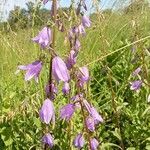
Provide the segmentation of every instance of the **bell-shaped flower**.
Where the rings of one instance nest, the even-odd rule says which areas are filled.
[[[33,41],[37,43],[42,47],[40,48],[44,48],[43,49],[49,46],[52,42],[52,36],[51,29],[47,27],[44,27],[39,33],[36,37],[32,38]]]
[[[75,51],[73,50],[71,50],[68,58],[67,57],[66,65],[68,70],[69,70],[75,65],[77,60],[77,56],[75,55],[77,55]]]
[[[85,15],[83,15],[82,18],[82,23],[84,27],[90,27],[91,26],[91,22],[89,18],[90,17],[88,17]]]
[[[134,71],[132,74],[133,76],[137,76],[141,71],[141,67],[139,67],[135,70]]]
[[[47,97],[48,96],[50,96],[50,100],[53,100],[54,99],[56,94],[57,94],[58,90],[54,83],[50,84],[52,85],[47,84],[45,89]]]
[[[103,118],[101,116],[93,106],[92,106],[90,110],[90,115],[93,117],[95,125],[96,124],[98,124],[103,122]]]
[[[88,82],[89,78],[89,72],[87,67],[80,67],[78,72],[77,75],[79,82],[79,86],[81,86],[81,88],[84,84],[84,83]]]
[[[103,122],[103,118],[101,116],[94,107],[87,102],[88,101],[84,99],[83,102],[85,107],[90,115],[94,120],[94,123],[97,124],[102,123]]]
[[[95,126],[94,119],[90,116],[89,115],[86,119],[86,125],[88,129],[92,132],[95,131]]]
[[[42,141],[45,145],[46,143],[51,149],[54,145],[54,140],[52,136],[50,136],[52,135],[48,133],[46,134],[42,137]]]
[[[39,112],[40,119],[45,123],[48,124],[52,121],[53,124],[55,121],[55,116],[53,103],[50,99],[46,99],[43,104]]]
[[[137,80],[130,83],[131,84],[130,89],[135,91],[139,90],[142,85],[142,81],[141,80]]]
[[[74,45],[74,50],[78,52],[81,47],[80,41],[77,39],[76,38]]]
[[[57,56],[53,58],[52,65],[52,73],[55,79],[55,80],[59,82],[59,81],[68,82],[70,80],[70,76],[66,65],[62,59],[59,57]]]
[[[62,92],[66,95],[67,93],[68,95],[70,91],[70,87],[68,82],[65,82],[63,87]]]
[[[85,143],[85,141],[83,136],[80,132],[80,134],[78,134],[75,138],[73,142],[74,146],[79,149],[83,148],[83,147]]]
[[[84,27],[81,23],[78,27],[78,33],[84,36],[86,35],[86,32]]]
[[[63,119],[67,120],[67,121],[71,119],[72,116],[75,111],[75,105],[73,104],[69,104],[65,105],[65,106],[61,108],[60,113],[60,118]]]
[[[38,78],[41,70],[42,68],[42,62],[38,60],[38,61],[33,62],[30,64],[26,65],[22,65],[18,66],[18,69],[22,70],[26,70],[25,79],[25,81],[27,81],[33,78],[34,76],[35,81],[38,82]]]
[[[90,138],[91,150],[97,150],[99,145],[99,143],[95,138],[92,138],[91,140]]]

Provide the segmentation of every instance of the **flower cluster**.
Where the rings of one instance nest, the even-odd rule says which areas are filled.
[[[85,99],[85,91],[84,89],[90,80],[90,76],[88,68],[84,66],[77,69],[75,65],[77,61],[78,54],[81,48],[80,37],[85,36],[86,34],[86,28],[89,28],[91,26],[91,22],[89,18],[85,14],[81,13],[82,6],[84,10],[87,11],[87,7],[84,0],[81,0],[79,4],[77,9],[76,14],[81,17],[80,22],[68,31],[68,40],[70,44],[70,52],[68,56],[65,61],[57,55],[52,55],[51,48],[54,52],[54,48],[50,47],[55,43],[52,43],[53,36],[53,32],[49,26],[45,26],[38,34],[38,35],[33,38],[32,37],[32,41],[36,43],[40,46],[41,50],[49,50],[51,54],[50,69],[49,80],[45,88],[45,93],[46,97],[39,111],[39,116],[42,123],[48,126],[50,123],[55,124],[55,109],[53,103],[55,99],[58,92],[58,86],[60,82],[63,83],[62,92],[65,95],[69,94],[71,90],[70,86],[71,82],[69,81],[74,80],[76,83],[76,92],[71,99],[69,103],[64,106],[60,109],[60,118],[69,122],[73,115],[76,111],[76,109],[81,109],[82,114],[83,118],[83,128],[84,128],[83,132],[78,134],[75,138],[73,143],[76,148],[80,149],[84,147],[85,143],[85,137],[89,137],[88,143],[91,150],[96,150],[99,144],[98,140],[92,135],[88,133],[94,133],[95,129],[98,124],[104,122],[101,116],[94,107],[94,106]],[[44,66],[44,62],[41,58],[31,63],[32,64],[18,66],[18,69],[26,71],[25,78],[26,81],[31,80],[34,76],[34,78],[37,83],[43,64]],[[49,132],[47,128],[41,141],[46,145],[49,145],[50,148],[52,148],[54,144],[54,140],[53,136]],[[54,18],[54,10],[56,6],[53,0],[51,12],[52,18]],[[58,20],[54,20],[55,25],[61,31],[59,27],[62,21]],[[43,3],[46,4],[49,0],[43,0]]]

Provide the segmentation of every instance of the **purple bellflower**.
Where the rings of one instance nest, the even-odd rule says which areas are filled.
[[[69,104],[65,105],[65,106],[61,108],[60,113],[60,118],[62,119],[66,119],[67,121],[71,119],[72,116],[75,111],[75,105],[73,104]]]
[[[97,150],[99,145],[99,143],[95,138],[91,138],[93,139],[90,139],[91,146],[91,150]]]
[[[70,80],[70,76],[66,65],[62,59],[59,57],[57,56],[53,58],[52,65],[52,73],[56,81],[59,82],[61,79],[61,81],[68,82]]]
[[[141,71],[141,67],[138,67],[132,74],[133,76],[137,76]]]
[[[87,67],[80,67],[79,70],[78,74],[77,74],[79,82],[79,86],[81,86],[82,87],[84,83],[88,82],[89,78],[89,72]]]
[[[52,37],[51,29],[47,27],[44,27],[39,33],[36,37],[32,38],[33,41],[39,44],[40,44],[41,48],[43,48],[43,49],[47,47],[51,44],[52,40],[52,39],[51,35]]]
[[[103,118],[101,116],[94,107],[87,102],[87,100],[85,100],[83,101],[84,105],[92,118],[94,119],[94,122],[96,125],[103,122]]]
[[[137,81],[132,81],[134,82],[130,83],[131,84],[130,89],[135,91],[139,90],[142,85],[142,81],[140,80],[135,80]]]
[[[52,119],[53,124],[55,121],[55,116],[53,103],[50,99],[46,99],[43,104],[39,112],[40,118],[44,123],[49,124]]]
[[[81,47],[80,41],[77,39],[76,38],[74,46],[74,50],[78,52]]]
[[[84,27],[90,27],[91,26],[91,22],[89,18],[90,17],[88,17],[84,15],[82,17],[82,23]]]
[[[44,135],[42,139],[42,142],[45,144],[49,145],[50,148],[52,148],[54,144],[54,140],[52,136],[50,136],[52,135],[48,133]]]
[[[17,67],[21,70],[26,70],[25,79],[25,81],[27,81],[33,78],[34,76],[35,81],[38,82],[38,78],[41,70],[42,68],[42,62],[38,60],[39,61],[32,62],[31,64],[25,65],[21,65]]]
[[[76,63],[77,58],[76,53],[74,50],[71,50],[68,58],[66,62],[66,65],[68,69],[69,71]]]
[[[79,149],[83,148],[83,147],[85,143],[85,142],[84,138],[82,134],[78,134],[75,138],[73,142],[74,146]]]
[[[69,83],[67,82],[65,82],[63,87],[62,91],[65,95],[68,94],[69,94],[70,88]]]
[[[86,125],[88,129],[92,132],[95,131],[95,126],[94,119],[90,116],[89,115],[86,119]]]
[[[86,35],[86,32],[84,27],[81,23],[78,27],[78,33],[84,36]]]

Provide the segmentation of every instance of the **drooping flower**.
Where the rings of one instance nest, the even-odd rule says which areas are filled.
[[[89,115],[86,119],[86,125],[88,129],[92,132],[95,130],[95,126],[94,119],[90,116]]]
[[[51,30],[51,29],[47,27],[44,27],[39,33],[36,37],[32,38],[33,41],[39,44],[40,44],[41,48],[43,48],[43,49],[49,46],[52,42],[52,38],[51,35],[52,37]]]
[[[70,88],[69,83],[67,82],[65,82],[63,87],[62,91],[65,95],[68,94],[69,94]]]
[[[86,32],[84,27],[81,23],[78,27],[78,33],[84,36],[86,35]]]
[[[60,113],[60,118],[63,119],[68,120],[66,121],[70,120],[70,119],[75,111],[75,105],[73,104],[69,104],[65,105],[65,106],[61,108]]]
[[[68,82],[70,80],[70,76],[66,65],[62,59],[59,57],[57,56],[53,58],[52,65],[52,73],[55,79],[55,80],[59,82],[60,80],[66,82]]]
[[[39,61],[32,62],[31,64],[25,65],[21,65],[17,67],[21,70],[26,70],[25,79],[25,81],[27,81],[33,78],[34,76],[35,81],[38,82],[38,78],[41,70],[42,68],[42,62],[38,60]]]
[[[49,145],[50,148],[52,148],[54,144],[54,140],[52,136],[50,136],[52,135],[48,133],[44,135],[42,139],[42,142],[45,144]]]
[[[82,18],[82,23],[84,27],[90,27],[91,26],[91,22],[89,18],[90,17],[88,17],[85,15],[83,15]]]
[[[142,81],[141,80],[137,80],[130,83],[131,84],[130,89],[135,91],[139,90],[142,85]]]
[[[81,47],[80,41],[77,39],[76,38],[74,45],[74,50],[78,52]]]
[[[44,123],[48,124],[52,121],[54,124],[55,120],[55,116],[53,103],[50,99],[46,99],[43,104],[39,112],[40,118]]]
[[[79,86],[81,86],[82,87],[84,83],[88,82],[89,78],[89,72],[87,67],[81,67],[80,66],[79,71],[77,75],[79,82]]]
[[[54,83],[50,84],[52,85],[47,84],[45,89],[47,97],[48,96],[50,96],[50,100],[53,100],[54,99],[56,94],[57,94],[58,90]],[[51,94],[50,92],[51,89]]]
[[[138,67],[132,74],[133,76],[137,76],[141,71],[141,67]]]
[[[90,115],[94,120],[94,124],[96,124],[96,125],[103,122],[103,118],[101,116],[94,107],[87,102],[88,101],[84,99],[83,102],[85,107],[89,113]]]
[[[99,145],[99,143],[95,138],[92,138],[91,140],[90,138],[91,150],[97,150]]]
[[[68,58],[66,62],[66,65],[68,69],[69,71],[76,63],[77,58],[76,53],[74,50],[71,50]]]
[[[78,134],[75,138],[73,142],[74,146],[79,149],[83,148],[83,147],[85,143],[85,141],[83,136],[80,132],[80,134]]]

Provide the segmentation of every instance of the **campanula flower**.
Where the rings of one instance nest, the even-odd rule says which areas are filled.
[[[90,17],[88,17],[84,15],[82,17],[82,23],[84,27],[90,27],[91,26],[91,22],[89,18]]]
[[[79,149],[83,148],[83,147],[85,143],[85,142],[84,138],[82,134],[78,134],[75,138],[73,142],[74,146]]]
[[[87,102],[88,101],[84,99],[83,101],[84,105],[88,112],[90,116],[94,119],[94,123],[97,124],[102,123],[103,122],[103,118],[101,116],[94,107]]]
[[[86,125],[88,129],[92,132],[95,130],[95,126],[94,119],[90,116],[89,115],[86,119]]]
[[[81,47],[80,41],[77,39],[76,38],[74,45],[74,50],[78,52]]]
[[[50,136],[52,135],[48,133],[44,135],[42,139],[42,142],[45,144],[49,145],[50,148],[52,148],[54,144],[54,140],[52,136]]]
[[[42,47],[40,48],[44,48],[43,49],[49,46],[52,42],[52,38],[51,35],[52,37],[51,29],[47,27],[44,27],[39,33],[36,37],[32,38],[33,41],[37,43]]]
[[[44,123],[48,124],[52,121],[54,124],[55,120],[55,116],[53,103],[50,99],[46,99],[43,104],[39,112],[40,118]]]
[[[21,65],[17,67],[21,70],[26,70],[25,79],[25,81],[27,81],[33,78],[34,76],[35,81],[38,82],[38,78],[41,70],[42,68],[42,62],[38,60],[39,61],[32,62],[31,64],[25,65]]]
[[[81,86],[82,87],[84,83],[88,82],[89,78],[89,72],[87,67],[80,67],[78,72],[77,75],[79,82],[79,86]]]
[[[68,70],[69,70],[75,65],[77,60],[77,56],[75,55],[77,55],[75,51],[73,50],[71,50],[68,58],[67,57],[66,65]]]
[[[60,81],[68,82],[70,80],[70,76],[66,65],[62,59],[59,57],[57,56],[53,58],[52,65],[52,73],[55,79],[55,80],[59,82]]]
[[[70,88],[69,83],[67,82],[65,82],[63,87],[62,91],[65,95],[68,94],[69,94]]]
[[[130,83],[131,84],[130,89],[135,91],[139,90],[142,85],[142,81],[141,80],[137,80]]]
[[[138,67],[132,74],[133,76],[137,76],[141,71],[141,67]]]
[[[61,108],[60,113],[60,118],[62,119],[66,119],[67,121],[70,120],[70,119],[75,111],[75,105],[73,104],[69,104],[65,105],[65,106]]]
[[[90,138],[91,150],[97,150],[99,145],[99,143],[95,138],[92,138],[91,140]]]
[[[86,35],[86,32],[84,27],[81,23],[78,27],[78,33],[84,36]]]

